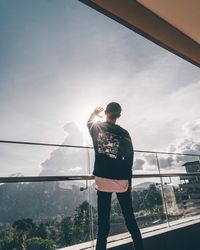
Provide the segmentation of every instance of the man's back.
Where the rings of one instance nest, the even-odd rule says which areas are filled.
[[[95,152],[95,159],[94,170],[93,175],[97,176],[114,179],[129,179],[132,173],[131,168],[132,170],[133,154],[133,149],[131,139],[127,131],[118,125],[114,124],[111,124],[107,122],[99,122],[95,123],[88,123],[88,127],[93,141]]]

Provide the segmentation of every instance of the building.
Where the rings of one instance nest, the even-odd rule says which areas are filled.
[[[192,176],[184,176],[180,177],[181,184],[179,186],[181,191],[184,196],[182,196],[182,199],[184,206],[186,214],[189,215],[199,214],[200,210],[200,176],[196,176],[190,175]],[[184,164],[182,165],[185,167],[187,174],[200,172],[200,162],[198,161],[193,161],[191,162],[187,162]]]
[[[174,189],[175,188],[171,185],[164,185],[163,188],[164,195],[165,199],[167,212],[169,216],[173,216],[180,215],[181,213],[180,209],[179,208],[177,203],[175,194]]]

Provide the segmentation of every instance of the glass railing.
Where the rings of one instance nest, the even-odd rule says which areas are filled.
[[[80,244],[77,249],[94,247],[97,229],[97,216],[96,193],[94,179],[92,175],[94,156],[92,147],[35,143],[0,141],[0,166],[1,172],[0,183],[0,250],[27,249],[61,249]],[[135,150],[135,158],[133,170],[132,190],[133,208],[139,226],[143,234],[191,221],[195,221],[200,218],[200,155],[157,152]],[[129,237],[116,195],[113,193],[110,219],[111,223],[109,242],[116,241],[122,237],[127,238]]]

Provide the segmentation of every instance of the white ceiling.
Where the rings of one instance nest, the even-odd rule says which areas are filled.
[[[137,0],[137,1],[150,10],[184,33],[195,41],[199,44],[200,44],[200,0]]]

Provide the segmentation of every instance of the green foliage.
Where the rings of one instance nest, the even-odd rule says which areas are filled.
[[[71,245],[90,240],[90,209],[92,209],[87,201],[83,201],[75,210],[75,214],[72,216],[65,217],[61,219],[56,219],[46,222],[41,222],[37,224],[36,222],[29,218],[24,218],[13,222],[12,226],[7,229],[5,227],[0,230],[0,248],[2,250],[53,250],[53,249]]]
[[[162,205],[162,198],[160,190],[158,190],[156,186],[152,184],[147,190],[140,191],[136,192],[133,192],[133,203],[134,211],[147,210],[153,211],[154,207],[160,205]]]
[[[36,231],[36,235],[42,238],[42,239],[46,239],[48,236],[48,232],[47,228],[44,223],[40,223]]]
[[[34,237],[34,238],[27,239],[24,243],[25,247],[26,250],[55,250],[55,245],[53,241],[48,239],[43,239],[38,237]]]
[[[120,205],[117,199],[114,199],[112,203],[111,212],[111,219],[114,219],[116,217],[122,216],[122,213]]]
[[[82,242],[90,240],[90,224],[89,207],[90,206],[89,203],[86,201],[84,201],[76,210],[74,217],[74,223],[73,232],[75,236],[79,241],[80,242]]]
[[[148,209],[152,210],[153,209],[155,205],[161,205],[162,203],[162,197],[160,191],[158,191],[155,185],[150,185],[149,189],[142,192],[144,192],[144,206],[147,210]]]
[[[73,222],[71,217],[67,217],[63,219],[60,224],[61,235],[60,240],[62,241],[63,245],[69,245],[73,244],[73,229],[72,231],[73,226]]]
[[[133,191],[132,193],[133,207],[133,211],[136,212],[147,210],[151,211],[155,210],[155,207],[158,206],[162,205],[162,198],[160,190],[154,185],[150,185],[148,189],[141,191]],[[116,199],[113,200],[111,214],[112,218],[114,216],[121,216],[122,214],[120,206],[116,197]]]
[[[23,219],[15,221],[13,224],[13,228],[14,228],[23,234],[27,234],[26,235],[30,233],[35,227],[36,226],[33,222],[32,219],[28,218],[27,219]]]
[[[6,230],[1,229],[0,232],[0,249],[3,250],[9,250],[13,249],[14,246],[17,245],[15,241],[14,240],[14,230],[12,229],[4,229]]]

